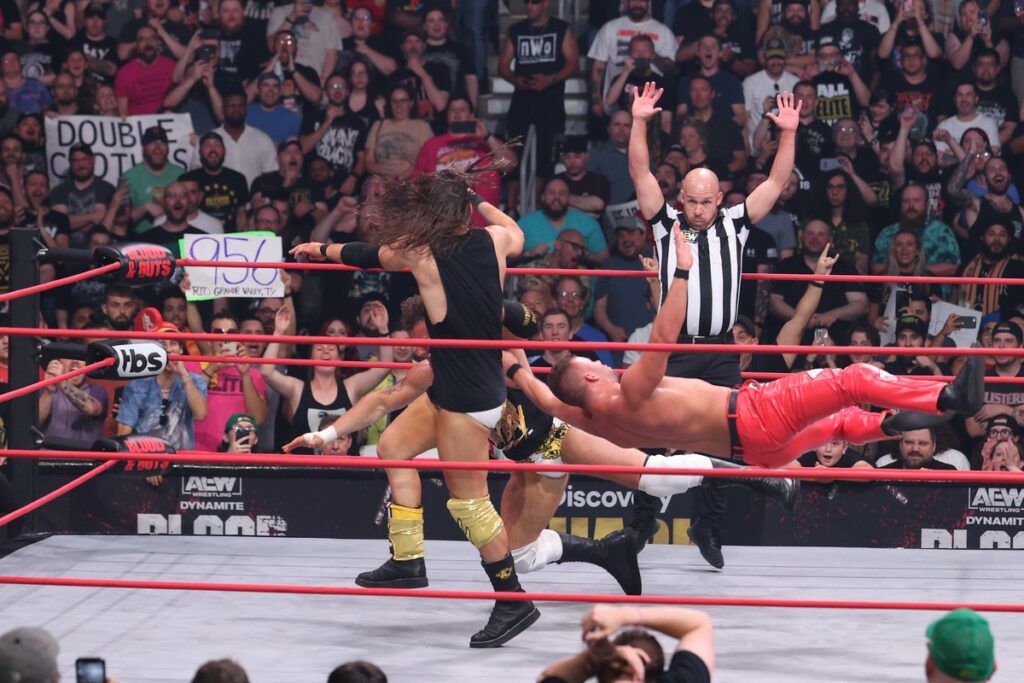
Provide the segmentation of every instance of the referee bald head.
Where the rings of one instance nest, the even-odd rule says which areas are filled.
[[[692,170],[685,176],[680,193],[679,200],[688,225],[692,230],[705,230],[712,226],[716,219],[719,206],[723,198],[717,175],[707,168],[698,168]]]

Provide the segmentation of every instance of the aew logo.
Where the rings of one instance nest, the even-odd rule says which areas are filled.
[[[165,370],[168,361],[165,349],[156,342],[134,342],[113,346],[117,362],[115,366],[118,377],[124,379],[151,377],[159,374]]]
[[[242,479],[237,477],[214,477],[190,476],[182,479],[182,493],[199,497],[230,497],[242,494]]]
[[[986,487],[970,490],[970,500],[969,507],[973,509],[983,508],[1014,509],[1019,510],[1024,508],[1024,488],[1009,488]]]

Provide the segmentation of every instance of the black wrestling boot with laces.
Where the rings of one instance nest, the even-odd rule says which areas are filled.
[[[531,601],[509,601],[497,600],[485,627],[471,637],[470,648],[492,648],[501,646],[524,631],[539,619],[540,613]],[[491,563],[481,562],[495,592],[524,592],[518,581],[511,554],[501,560]]]
[[[428,587],[424,558],[401,561],[390,558],[377,569],[359,574],[355,580],[356,584],[362,587],[373,588],[402,588],[407,589]]]
[[[701,526],[699,521],[687,529],[687,535],[692,543],[696,545],[703,559],[713,567],[721,570],[724,566],[724,557],[722,552],[721,541],[718,531],[707,526]]]
[[[656,515],[661,511],[662,502],[660,498],[641,491],[633,491],[632,515],[627,527],[634,532],[639,543],[638,552],[644,548],[647,543],[652,541],[659,528],[659,522]]]
[[[593,564],[606,570],[617,582],[626,595],[642,595],[642,579],[637,560],[637,554],[642,546],[633,530],[625,529],[613,532],[599,541],[592,540],[569,534],[559,533],[562,544],[562,556],[556,563],[581,562]]]
[[[794,511],[800,488],[800,480],[785,478],[746,478],[706,477],[701,485],[713,487],[741,486],[750,489],[767,497],[778,501],[790,512]],[[709,458],[714,469],[742,469],[746,466],[735,463],[714,458]]]
[[[984,402],[984,356],[976,355],[969,358],[955,379],[944,387],[938,399],[938,409],[944,411],[954,411],[962,414],[973,415],[980,410]],[[981,348],[976,341],[971,348]]]

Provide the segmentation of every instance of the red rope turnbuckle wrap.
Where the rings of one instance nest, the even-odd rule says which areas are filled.
[[[773,607],[777,608],[944,611],[965,607],[982,612],[1024,613],[1024,604],[834,600],[790,599],[703,596],[634,596],[574,593],[547,593],[368,588],[329,586],[140,580],[64,577],[38,577],[0,576],[0,584],[72,587],[200,591],[367,597],[407,597],[431,599],[501,600],[569,603],[606,603],[648,605],[653,604],[738,607]]]

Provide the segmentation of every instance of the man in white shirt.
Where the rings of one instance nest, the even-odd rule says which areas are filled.
[[[988,137],[993,156],[998,156],[1000,152],[999,129],[994,119],[977,111],[977,105],[979,100],[976,87],[973,82],[966,82],[957,86],[954,98],[956,115],[945,119],[937,126],[937,130],[945,130],[949,132],[953,139],[959,142],[964,133],[971,128],[978,128],[984,131]],[[958,162],[948,144],[935,136],[936,148],[941,166],[948,166]]]
[[[341,40],[334,17],[325,9],[314,6],[311,0],[298,0],[298,2],[277,7],[271,14],[267,26],[267,37],[272,36],[280,30],[288,30],[295,34],[298,47],[295,61],[309,66],[316,70],[322,83],[332,73],[337,65]]]
[[[203,199],[203,193],[198,181],[180,179],[178,182],[185,186],[189,197],[189,211],[187,215],[187,223],[209,234],[223,234],[224,230],[222,222],[213,216],[199,209]],[[153,220],[153,227],[159,227],[167,222],[166,213]]]
[[[605,117],[604,97],[611,83],[621,71],[629,50],[629,44],[632,36],[644,34],[650,37],[654,45],[655,61],[666,60],[668,64],[673,64],[678,46],[678,40],[669,27],[650,17],[650,0],[627,0],[627,15],[605,23],[598,33],[587,55],[593,63],[591,78],[591,102],[594,115]]]
[[[786,71],[786,62],[788,51],[785,42],[777,36],[772,36],[766,40],[762,50],[764,69],[754,73],[742,81],[745,105],[748,112],[747,127],[748,144],[752,146],[753,132],[763,117],[765,101],[769,99],[774,103],[776,97],[782,92],[792,92],[799,79],[793,74]]]
[[[278,170],[277,150],[272,140],[264,133],[246,124],[247,103],[244,93],[236,92],[224,96],[224,124],[214,131],[220,135],[224,143],[225,153],[223,165],[243,174],[250,186],[255,178],[262,174]]]

